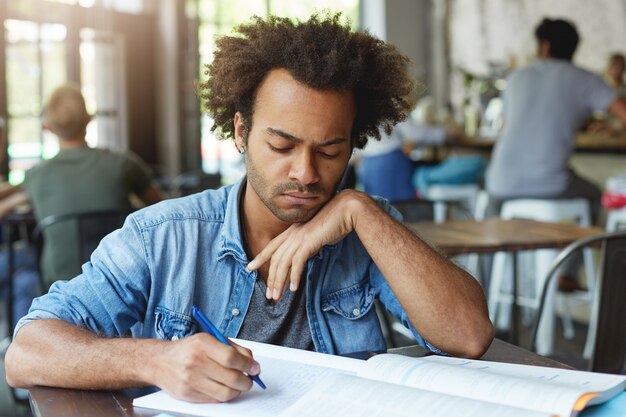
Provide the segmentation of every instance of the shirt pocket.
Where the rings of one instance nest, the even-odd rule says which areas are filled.
[[[158,337],[167,340],[176,340],[181,339],[196,332],[196,327],[192,320],[191,316],[173,311],[163,307],[156,307],[155,312],[155,330]]]
[[[375,290],[369,284],[368,279],[349,287],[332,292],[322,299],[322,310],[327,313],[332,312],[345,319],[352,320],[357,320],[365,316],[372,308],[375,298]]]

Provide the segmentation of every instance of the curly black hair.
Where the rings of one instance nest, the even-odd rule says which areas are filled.
[[[305,22],[274,16],[263,19],[254,15],[250,22],[239,25],[232,36],[223,36],[216,41],[217,49],[212,63],[206,66],[207,80],[199,85],[199,93],[209,114],[215,121],[211,131],[217,131],[223,138],[234,138],[233,114],[240,112],[243,116],[245,136],[250,131],[255,97],[258,87],[270,70],[280,68],[286,69],[299,82],[311,88],[322,90],[353,91],[357,110],[352,132],[352,142],[355,147],[363,149],[369,137],[380,139],[379,126],[389,133],[395,124],[405,119],[410,109],[410,98],[414,94],[416,85],[408,73],[409,59],[394,46],[386,43],[363,31],[351,31],[349,21],[343,22],[341,13],[322,12],[314,14]]]

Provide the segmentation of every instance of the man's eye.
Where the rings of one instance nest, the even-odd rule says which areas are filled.
[[[322,152],[320,151],[319,153],[323,158],[332,159],[337,157],[338,155],[339,157],[339,153],[334,153]]]
[[[292,148],[284,148],[272,146],[273,145],[269,144],[270,149],[275,152],[282,153],[286,153]]]

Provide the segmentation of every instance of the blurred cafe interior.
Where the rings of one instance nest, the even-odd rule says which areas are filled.
[[[410,70],[421,84],[419,101],[412,116],[427,124],[459,125],[471,137],[496,137],[503,123],[500,95],[505,88],[507,73],[536,59],[535,25],[544,17],[563,17],[575,23],[582,38],[573,62],[597,74],[604,74],[611,54],[624,53],[625,29],[621,23],[625,7],[622,1],[604,1],[602,7],[575,1],[517,1],[504,2],[469,0],[421,1],[289,1],[150,0],[3,0],[0,9],[3,24],[0,75],[0,123],[3,154],[0,173],[12,186],[22,183],[26,169],[59,152],[54,135],[42,128],[40,118],[44,101],[57,86],[69,81],[79,83],[92,119],[86,138],[90,146],[133,151],[148,163],[166,188],[180,174],[196,172],[215,176],[215,184],[227,184],[242,175],[241,160],[229,142],[221,142],[210,132],[211,120],[205,117],[194,86],[203,77],[203,66],[211,61],[214,38],[256,15],[274,14],[302,19],[318,9],[338,10],[350,18],[353,28],[364,28],[384,40],[398,46],[412,61]],[[573,164],[599,185],[620,171],[621,156],[610,154],[574,155]],[[413,152],[414,159],[443,157],[430,155],[426,150]]]
[[[498,338],[528,349],[536,326],[540,327],[535,351],[585,370],[603,325],[594,322],[599,313],[597,290],[610,269],[599,245],[586,249],[575,276],[551,278],[543,308],[551,324],[536,324],[543,285],[557,255],[566,246],[586,236],[617,231],[626,219],[626,114],[612,113],[611,101],[592,109],[577,129],[575,143],[556,143],[545,149],[566,149],[541,155],[540,162],[563,157],[570,168],[599,191],[595,203],[568,195],[512,195],[495,204],[486,184],[501,135],[511,126],[512,74],[537,62],[541,48],[534,33],[542,19],[563,19],[575,25],[580,40],[572,59],[574,65],[598,76],[592,81],[615,89],[614,101],[626,96],[623,73],[626,50],[626,0],[210,0],[0,0],[0,211],[4,252],[23,240],[30,245],[29,202],[21,189],[27,170],[59,154],[59,139],[41,122],[45,103],[56,88],[70,81],[79,86],[91,118],[85,137],[89,147],[132,152],[147,164],[163,198],[174,198],[233,183],[245,174],[244,159],[230,140],[221,140],[211,129],[213,123],[203,110],[197,86],[206,76],[204,66],[212,61],[216,38],[256,15],[264,17],[271,14],[303,20],[316,10],[342,11],[354,29],[364,29],[397,47],[411,59],[409,70],[419,86],[405,129],[394,131],[403,158],[410,162],[409,194],[384,194],[398,186],[398,171],[387,176],[370,161],[380,152],[371,144],[352,156],[347,186],[388,198],[404,216],[405,224],[475,276],[484,289]],[[10,266],[0,266],[0,338],[9,337],[15,321],[18,283]],[[390,345],[401,346],[409,343],[406,329],[380,311]],[[546,119],[558,119],[560,110],[577,105],[567,102],[574,94],[553,98],[554,106],[542,111]],[[530,141],[515,152],[534,154],[543,151]],[[487,223],[492,220],[525,219],[536,223]],[[531,110],[517,117],[515,127],[538,111]],[[569,235],[558,224],[578,228]],[[437,141],[423,140],[427,133],[441,138]],[[528,167],[528,171],[543,172],[541,165]],[[541,90],[531,103],[542,101]],[[551,183],[547,177],[536,184]]]

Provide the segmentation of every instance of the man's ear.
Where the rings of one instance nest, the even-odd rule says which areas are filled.
[[[246,128],[244,124],[244,119],[240,112],[236,112],[234,118],[234,123],[235,131],[234,129],[235,137],[235,145],[239,153],[245,153],[245,145],[246,141],[243,136],[247,136]]]
[[[540,40],[538,46],[538,56],[541,58],[547,58],[551,57],[551,45],[549,41],[545,40]]]

